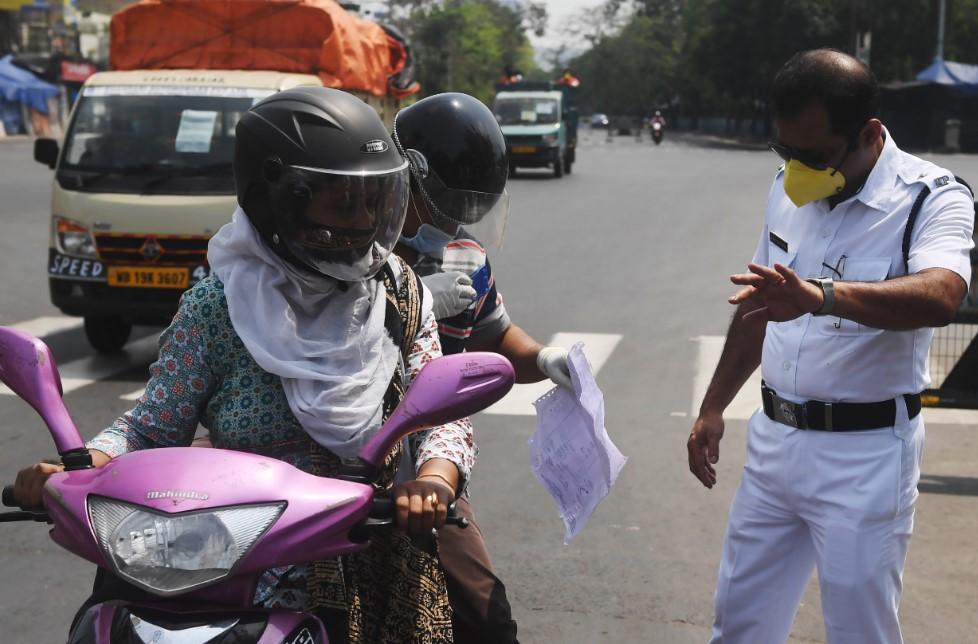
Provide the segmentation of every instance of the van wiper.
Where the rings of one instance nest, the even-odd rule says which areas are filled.
[[[199,166],[187,166],[177,167],[170,169],[165,173],[150,179],[143,184],[141,188],[141,194],[148,194],[156,187],[176,178],[214,175],[232,171],[232,162],[225,161]]]
[[[111,176],[127,176],[142,173],[157,166],[154,164],[140,164],[140,165],[110,168],[99,170],[87,170],[93,174],[81,175],[75,175],[74,179],[78,188],[86,188],[106,177]]]

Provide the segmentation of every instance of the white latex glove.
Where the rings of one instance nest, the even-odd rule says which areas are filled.
[[[461,313],[477,298],[477,292],[472,286],[472,280],[470,276],[461,272],[443,272],[426,276],[422,278],[423,283],[431,292],[433,296],[433,310],[436,320],[452,317]]]
[[[545,347],[537,354],[536,363],[539,369],[557,385],[573,391],[573,386],[569,371],[568,360],[568,351],[559,347]]]

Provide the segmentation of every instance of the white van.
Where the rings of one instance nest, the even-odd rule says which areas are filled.
[[[51,138],[35,141],[34,159],[55,169],[48,271],[52,302],[66,315],[83,316],[85,332],[92,346],[100,352],[118,351],[126,344],[133,324],[164,325],[170,321],[183,290],[210,274],[206,256],[208,240],[229,219],[236,206],[232,166],[235,126],[242,113],[260,99],[275,92],[303,85],[323,85],[317,76],[264,71],[177,70],[101,72],[88,79],[72,112],[63,147]],[[388,124],[397,108],[395,99],[355,94],[375,107]]]

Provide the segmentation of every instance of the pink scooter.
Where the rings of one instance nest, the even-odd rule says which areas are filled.
[[[486,408],[509,392],[515,378],[510,362],[494,353],[466,353],[438,358],[422,370],[391,417],[338,478],[318,478],[275,459],[229,450],[190,448],[153,449],[123,454],[101,468],[93,468],[85,446],[63,402],[60,378],[50,350],[42,341],[16,330],[0,326],[0,380],[35,409],[46,423],[67,470],[49,477],[42,493],[46,512],[10,512],[0,516],[0,521],[31,520],[52,522],[51,538],[65,549],[92,562],[157,599],[150,603],[110,601],[92,606],[79,619],[70,636],[69,643],[261,643],[316,644],[328,642],[324,625],[313,614],[253,607],[256,583],[266,569],[347,555],[365,547],[373,531],[393,528],[393,507],[389,499],[376,497],[370,484],[389,450],[409,433],[456,420]],[[11,487],[3,488],[3,505],[15,505]]]

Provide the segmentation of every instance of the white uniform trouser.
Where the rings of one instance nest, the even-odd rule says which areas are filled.
[[[903,569],[912,530],[924,430],[921,414],[908,423],[905,406],[899,401],[897,426],[861,432],[836,433],[798,430],[773,421],[759,410],[748,424],[747,461],[730,513],[715,599],[715,620],[711,642],[727,644],[781,644],[787,640],[797,608],[813,569],[817,569],[827,637],[829,644],[901,643],[902,637],[898,619]]]

